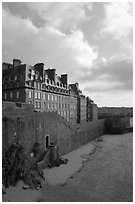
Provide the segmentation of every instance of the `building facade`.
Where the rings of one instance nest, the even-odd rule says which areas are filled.
[[[86,101],[87,103],[86,98],[82,93],[82,92],[79,88],[79,84],[77,83],[73,84],[68,85],[70,86],[73,93],[76,97],[77,99],[77,123],[80,123],[85,121],[86,123],[86,115],[87,117],[86,109],[87,108],[86,104],[87,106]]]
[[[13,61],[13,65],[8,63],[3,63],[3,74],[2,89],[3,101],[20,102],[24,102],[29,104],[33,104],[35,111],[52,111],[56,112],[67,120],[69,121],[76,122],[76,107],[77,101],[75,97],[70,97],[70,88],[67,81],[67,74],[62,75],[58,77],[55,69],[44,69],[44,63],[39,63],[33,66],[25,64],[21,64],[21,60],[15,59]]]
[[[20,59],[14,59],[13,64],[7,63],[2,63],[2,97],[3,101],[20,102],[29,104],[33,104],[35,111],[45,112],[52,111],[56,112],[62,117],[64,117],[67,121],[80,123],[80,122],[92,120],[92,114],[96,114],[96,106],[88,105],[88,101],[86,97],[82,93],[82,92],[79,88],[79,83],[72,84],[68,84],[68,75],[63,73],[60,77],[56,73],[56,69],[45,69],[44,64],[42,63],[38,63],[33,66],[26,64],[22,64]],[[94,115],[95,119],[98,116]]]

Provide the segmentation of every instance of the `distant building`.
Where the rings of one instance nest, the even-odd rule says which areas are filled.
[[[96,104],[88,97],[85,97],[82,93],[82,92],[79,88],[79,84],[77,83],[73,84],[68,85],[71,87],[71,92],[73,92],[75,96],[76,94],[77,100],[77,123],[80,123],[85,121],[89,122],[87,121],[97,120],[98,118],[98,108]]]
[[[89,98],[91,97],[87,97],[86,100],[87,100],[86,109],[87,107],[86,114],[87,112],[86,118],[87,122],[90,121],[92,121],[92,105],[90,105],[94,102]]]

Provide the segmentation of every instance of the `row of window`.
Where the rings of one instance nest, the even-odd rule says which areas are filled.
[[[19,87],[19,82],[15,82],[17,83],[13,83],[7,84],[7,83],[4,85],[3,86],[4,89],[7,89],[15,87]]]
[[[61,83],[57,82],[57,84],[55,84],[52,80],[52,82],[48,79],[44,79],[44,83],[45,83],[47,82],[47,84],[54,85],[56,85],[62,88],[67,88],[67,85],[65,85]],[[41,90],[41,84],[37,82],[34,84],[34,86],[37,90]],[[48,87],[49,86],[47,86],[44,84],[43,84],[42,88],[44,89]],[[30,83],[29,85],[31,85]],[[51,88],[51,87],[50,86],[50,88]],[[55,86],[55,88],[56,88],[56,87]]]
[[[18,76],[20,75],[15,75],[17,76],[6,77],[8,76],[4,77],[3,82],[5,82],[16,81],[20,79],[23,75]]]
[[[58,114],[62,116],[69,116],[70,115],[70,111],[58,111]]]
[[[16,96],[17,100],[19,97],[19,90],[18,92],[17,90],[16,95],[14,94],[14,98]],[[10,97],[12,100],[13,96],[13,92],[10,92],[9,98]],[[4,98],[6,101],[7,97],[7,93],[4,94]]]
[[[65,100],[69,99],[69,98],[62,96],[55,95],[51,94],[47,94],[43,93],[42,96],[43,100],[47,100],[45,99],[50,100],[56,101],[59,100]],[[35,94],[35,99],[41,99],[41,93],[39,92],[35,92],[34,96]],[[32,93],[33,92],[29,91],[29,98],[32,98]]]
[[[69,116],[70,115],[70,111],[69,111],[63,110],[65,111],[58,111],[58,114],[62,116]],[[35,103],[35,108],[37,109],[41,109],[41,102],[37,101]],[[48,109],[52,108],[51,107],[50,105],[52,104],[48,104]]]
[[[37,101],[35,103],[35,108],[40,109],[41,109],[41,102]]]
[[[63,109],[70,108],[70,104],[66,104],[56,103],[49,103],[43,102],[43,108],[46,109],[46,108],[49,109]],[[37,108],[41,108],[41,105],[37,105],[37,104],[41,104],[41,102],[40,101],[36,101],[35,103],[35,107]]]

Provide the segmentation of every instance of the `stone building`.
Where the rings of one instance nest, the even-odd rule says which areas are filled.
[[[31,104],[33,104],[35,111],[47,112],[48,111],[52,112],[52,111],[56,112],[67,120],[69,121],[76,122],[77,118],[76,119],[77,105],[77,101],[76,97],[70,94],[71,90],[68,84],[68,78],[66,73],[58,77],[55,69],[45,69],[43,63],[39,63],[32,66],[26,64],[22,64],[20,59],[14,59],[12,64],[7,63],[3,63],[2,79],[2,95],[3,101],[20,102]]]
[[[98,109],[96,104],[91,100],[85,97],[82,92],[79,88],[79,83],[72,84],[68,84],[68,75],[63,73],[60,77],[56,73],[56,69],[46,69],[43,63],[38,63],[33,66],[26,64],[22,64],[21,60],[17,59],[13,59],[13,64],[3,62],[2,67],[2,97],[3,101],[8,101],[12,102],[32,104],[34,106],[34,110],[38,112],[57,112],[60,116],[65,118],[67,121],[79,123],[97,119],[98,117]]]
[[[86,118],[87,122],[90,121],[99,119],[98,118],[98,109],[97,104],[95,104],[93,100],[90,99],[90,97],[87,97],[86,100],[87,101],[86,104],[87,104],[86,107],[86,115],[87,113]]]
[[[70,86],[73,93],[77,98],[77,123],[80,123],[85,121],[86,123],[86,114],[87,116],[86,109],[86,98],[82,93],[82,92],[79,88],[79,84],[77,83],[73,84],[68,85]]]

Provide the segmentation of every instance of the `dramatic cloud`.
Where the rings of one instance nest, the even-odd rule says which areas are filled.
[[[82,31],[78,30],[74,30],[69,34],[65,34],[56,28],[50,26],[46,26],[41,28],[37,28],[29,19],[25,19],[12,15],[10,12],[3,9],[3,37],[4,35],[3,44],[3,59],[7,59],[11,60],[12,58],[17,57],[24,59],[28,63],[32,64],[33,63],[37,63],[37,61],[41,61],[45,62],[49,66],[53,66],[57,68],[61,72],[67,72],[71,74],[71,76],[78,73],[82,66],[88,67],[89,68],[93,65],[94,61],[97,57],[97,53],[93,47],[84,39],[84,35]]]
[[[108,92],[114,90],[114,91],[125,90],[132,90],[133,88],[133,64],[131,60],[121,59],[123,60],[115,61],[110,61],[107,63],[100,65],[100,67],[97,67],[90,72],[86,72],[86,76],[80,76],[80,81],[85,81],[85,83],[83,83],[83,89],[90,92]]]
[[[61,3],[56,2],[58,3],[53,2],[47,3],[43,3],[32,2],[34,3],[27,2],[19,3],[15,2],[9,3],[3,2],[3,7],[7,10],[8,10],[15,15],[16,15],[23,18],[29,18],[33,23],[36,27],[43,27],[47,25],[56,28],[61,31],[67,33],[65,32],[70,32],[71,30],[76,28],[78,24],[84,21],[88,18],[85,11],[86,9],[91,10],[92,10],[92,3],[80,3],[82,2],[76,3],[67,3],[69,2]]]
[[[65,3],[51,2],[47,3],[15,2],[3,2],[2,33],[2,53],[3,61],[10,62],[15,58],[21,59],[23,63],[27,63],[33,65],[38,62],[42,62],[45,64],[45,68],[56,68],[58,74],[67,73],[69,77],[69,82],[72,83],[79,82],[81,88],[84,94],[88,95],[97,102],[99,106],[114,104],[114,106],[124,103],[126,105],[132,105],[133,66],[132,53],[132,3],[97,3],[79,2]]]

